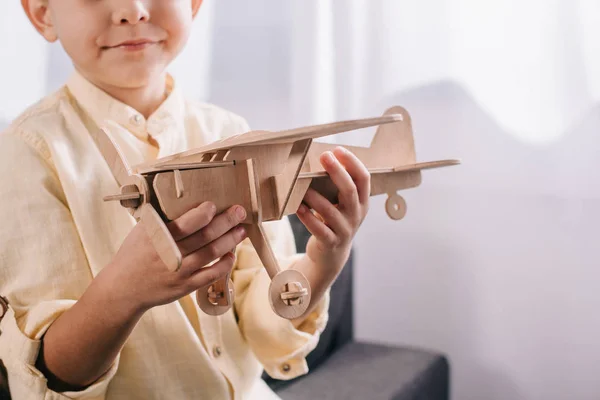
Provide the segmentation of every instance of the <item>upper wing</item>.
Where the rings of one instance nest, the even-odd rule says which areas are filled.
[[[379,117],[337,122],[306,127],[276,132],[264,131],[252,131],[236,135],[220,140],[214,142],[207,145],[158,159],[150,163],[139,164],[133,167],[134,171],[139,172],[153,167],[164,166],[173,163],[184,163],[186,157],[193,156],[196,161],[201,154],[210,154],[211,156],[221,151],[230,149],[239,146],[259,145],[291,142],[304,139],[321,137],[353,130],[391,123],[404,120],[402,114],[392,114]],[[216,161],[222,160],[212,158]]]
[[[417,163],[387,168],[376,168],[368,169],[371,174],[385,174],[397,172],[407,172],[428,169],[440,168],[450,166],[458,165],[462,162],[457,159],[450,159],[446,160],[441,160]],[[301,172],[298,178],[315,178],[326,177],[329,175],[324,171],[317,171],[315,172]]]

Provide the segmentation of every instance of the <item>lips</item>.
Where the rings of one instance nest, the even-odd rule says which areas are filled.
[[[159,43],[159,41],[150,39],[144,39],[128,40],[127,41],[121,42],[115,45],[103,47],[106,49],[115,49],[136,50],[140,50],[148,47],[155,44]]]

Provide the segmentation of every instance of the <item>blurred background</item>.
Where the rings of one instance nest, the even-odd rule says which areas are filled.
[[[451,362],[452,399],[600,399],[600,244],[600,1],[590,0],[288,0],[205,0],[188,47],[171,69],[188,96],[225,107],[245,117],[253,129],[276,130],[343,119],[377,116],[393,105],[405,106],[412,118],[418,161],[461,158],[462,166],[424,172],[421,187],[404,192],[409,211],[403,221],[390,221],[384,210],[385,196],[372,198],[370,213],[356,239],[355,334],[362,340],[427,348],[445,353]],[[17,0],[0,2],[0,125],[5,124],[31,103],[62,85],[73,69],[59,45],[47,45],[28,24]],[[368,145],[373,133],[360,131],[329,139],[348,144]]]

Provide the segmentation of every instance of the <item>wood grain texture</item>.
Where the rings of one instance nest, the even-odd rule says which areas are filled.
[[[336,122],[311,126],[276,132],[264,131],[252,131],[229,137],[198,148],[163,157],[150,163],[143,163],[133,166],[135,170],[147,168],[149,166],[167,166],[173,163],[187,162],[191,160],[189,157],[194,156],[193,160],[197,160],[205,153],[213,153],[238,147],[253,146],[278,144],[294,142],[300,140],[317,138],[354,130],[385,124],[389,124],[401,120],[404,116],[387,113],[386,115],[378,117]]]
[[[250,224],[246,227],[248,236],[270,278],[273,279],[281,270],[264,229],[262,223]]]
[[[230,277],[231,273],[223,279],[219,280],[213,284],[200,288],[196,292],[196,300],[200,309],[208,315],[216,316],[221,315],[228,311],[234,305],[234,287]],[[212,295],[216,293],[216,297]]]
[[[182,188],[180,197],[178,197],[177,183],[174,172],[161,172],[156,175],[153,182],[153,189],[162,211],[168,220],[174,220],[193,208],[206,201],[211,201],[216,205],[218,213],[222,212],[234,205],[241,205],[247,212],[245,223],[257,222],[258,217],[258,192],[253,175],[255,170],[254,165],[254,160],[250,159],[230,167],[194,169],[190,170],[180,170]]]
[[[403,197],[395,193],[390,193],[387,200],[385,204],[386,212],[390,218],[394,220],[398,220],[402,219],[406,215],[407,209],[407,205]]]
[[[162,260],[170,271],[177,271],[181,267],[182,261],[182,256],[176,243],[157,212],[150,204],[144,204],[141,208],[141,213],[140,222],[143,226],[153,245]]]
[[[289,319],[293,319],[301,317],[309,307],[312,293],[308,279],[300,272],[293,269],[286,269],[273,277],[269,289],[269,299],[271,307],[275,313],[283,318]],[[289,296],[288,294],[291,288],[294,291],[305,289],[305,294],[298,296],[296,294]]]
[[[387,194],[386,211],[392,219],[399,220],[405,216],[407,210],[406,201],[396,192],[419,186],[422,182],[422,170],[458,165],[461,161],[452,159],[417,163],[411,117],[403,107],[395,106],[388,109],[379,117],[337,122],[276,132],[262,131],[251,131],[193,149],[129,168],[124,161],[118,147],[106,132],[101,130],[92,135],[121,188],[121,193],[107,196],[107,200],[119,200],[145,228],[158,252],[170,269],[176,270],[181,262],[180,255],[164,223],[175,219],[207,200],[217,204],[217,212],[221,212],[238,203],[247,210],[246,226],[249,238],[272,281],[269,293],[270,305],[279,316],[291,319],[301,316],[310,301],[311,289],[306,279],[301,273],[291,270],[282,271],[261,225],[265,221],[277,220],[296,212],[309,188],[313,188],[333,203],[337,203],[338,190],[320,163],[321,153],[335,149],[336,145],[314,142],[315,138],[373,126],[378,126],[369,147],[343,146],[355,154],[367,167],[371,175],[370,196]],[[228,277],[197,291],[197,301],[203,311],[211,315],[220,315],[232,306],[234,292]]]
[[[371,176],[378,174],[388,174],[396,172],[405,172],[441,168],[460,164],[460,160],[454,159],[450,159],[446,160],[442,160],[418,163],[385,168],[367,168]],[[318,172],[302,172],[298,175],[300,179],[313,178],[319,178],[328,177],[328,174],[324,171],[320,171]]]
[[[294,143],[291,150],[286,164],[282,173],[272,177],[275,192],[274,195],[276,212],[275,219],[281,219],[283,216],[290,198],[293,194],[294,188],[300,172],[304,164],[305,159],[313,139],[306,139]]]
[[[285,169],[293,147],[293,143],[287,144],[277,144],[265,146],[248,146],[238,147],[231,149],[227,157],[227,161],[232,160],[237,163],[247,159],[253,159],[255,164],[255,175],[258,183],[261,206],[261,221],[268,221],[276,219],[279,215],[277,207],[276,192],[272,178],[273,176],[282,174]]]

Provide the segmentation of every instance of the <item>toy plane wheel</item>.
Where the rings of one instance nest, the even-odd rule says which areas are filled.
[[[208,315],[215,316],[221,315],[228,311],[233,305],[235,294],[232,281],[229,276],[225,279],[222,279],[212,284],[197,290],[196,295],[197,303],[201,310]]]
[[[269,288],[269,294],[270,304],[274,312],[282,318],[293,319],[300,317],[306,312],[310,303],[311,295],[310,285],[306,277],[300,271],[289,269],[280,272],[273,278]]]
[[[404,198],[396,193],[389,194],[385,205],[387,214],[391,219],[398,220],[402,219],[405,215],[407,210],[407,206]]]

